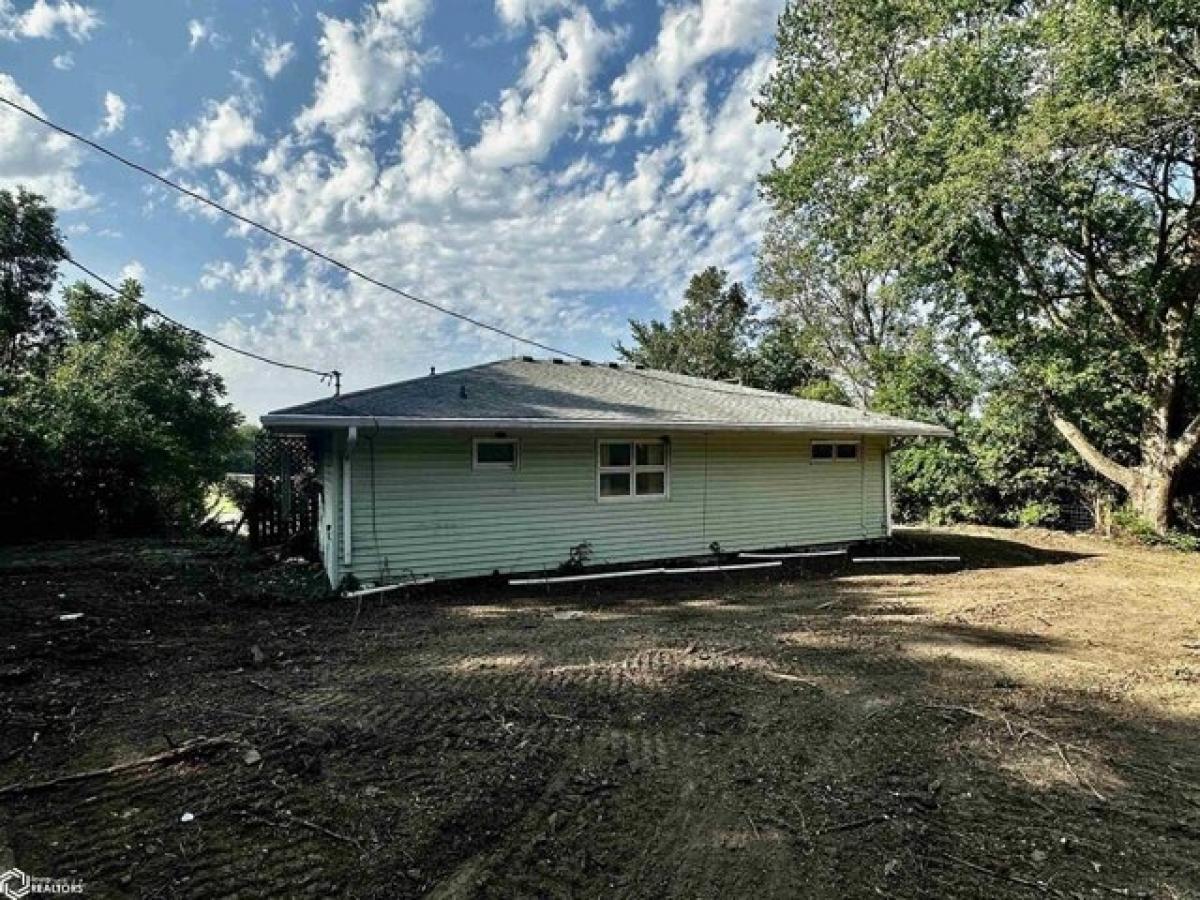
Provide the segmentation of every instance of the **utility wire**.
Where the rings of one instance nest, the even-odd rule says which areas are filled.
[[[560,357],[566,357],[582,362],[589,361],[584,357],[520,335],[423,298],[387,283],[335,258],[312,246],[237,212],[206,196],[190,189],[82,135],[56,123],[1,95],[0,103],[51,129],[83,144],[103,155],[154,180],[171,189],[329,264],[374,286],[451,317],[526,345],[538,348]],[[745,398],[746,392],[712,387],[663,378],[647,372],[623,367],[622,370],[649,381],[657,381],[668,385]],[[160,312],[147,307],[164,318],[230,351],[269,363],[329,377],[340,376],[337,372],[321,372],[306,367],[280,363],[230,346],[170,319]],[[88,272],[103,283],[111,285]]]
[[[186,332],[233,353],[282,368],[310,373],[318,376],[328,382],[337,384],[340,389],[340,373],[336,370],[324,371],[300,365],[280,361],[237,347],[182,323],[159,309],[141,300],[134,300],[137,304],[150,313]],[[117,295],[121,294],[120,288],[71,256],[67,256],[66,261]]]
[[[582,360],[581,356],[520,335],[423,298],[378,279],[299,240],[239,213],[206,196],[188,188],[82,135],[56,123],[5,97],[0,96],[0,102],[49,128],[84,144],[94,150],[198,202],[208,206],[242,223],[321,260],[372,285],[459,320],[530,346],[536,347],[556,355]]]

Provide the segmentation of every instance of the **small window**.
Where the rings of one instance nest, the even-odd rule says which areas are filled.
[[[665,499],[668,492],[668,453],[665,441],[600,441],[598,450],[597,496],[601,501],[630,499],[634,498]]]
[[[859,458],[859,442],[813,441],[811,445],[811,461],[815,463],[828,463],[832,462],[845,463],[857,462]]]
[[[518,443],[515,439],[474,439],[473,465],[474,469],[502,469],[513,470],[517,468],[519,456]]]

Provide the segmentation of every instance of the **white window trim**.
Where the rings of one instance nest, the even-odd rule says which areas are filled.
[[[863,457],[861,441],[855,438],[854,440],[814,440],[810,442],[810,464],[817,465],[844,464],[859,464]],[[855,457],[851,459],[843,459],[838,457],[836,448],[840,445],[854,445],[856,449]],[[813,456],[812,449],[818,446],[829,446],[834,448],[830,458],[826,459],[820,459]]]
[[[608,438],[597,440],[595,463],[595,496],[599,503],[660,502],[668,500],[670,495],[670,462],[671,446],[669,441],[662,439],[632,438]],[[634,445],[639,444],[657,444],[663,446],[663,457],[664,461],[662,465],[638,465],[636,461],[636,447],[631,447],[630,466],[601,466],[602,448],[607,445]],[[630,475],[630,493],[626,495],[610,496],[601,496],[601,474],[626,474]],[[664,477],[664,491],[660,494],[636,494],[637,472],[650,473],[662,472]]]
[[[472,469],[476,471],[516,471],[520,468],[521,452],[519,439],[512,438],[475,437],[472,442]],[[513,463],[479,462],[478,457],[478,448],[481,443],[500,443],[509,444],[514,447],[514,459]]]

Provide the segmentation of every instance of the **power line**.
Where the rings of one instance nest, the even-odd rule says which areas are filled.
[[[237,212],[206,196],[190,189],[80,134],[50,120],[8,98],[0,96],[0,103],[51,129],[83,144],[97,152],[160,183],[173,190],[327,263],[370,284],[448,316],[529,346],[539,348],[557,356],[566,357],[582,362],[588,361],[585,357],[520,335],[423,298],[378,279],[299,240]],[[146,308],[179,326],[233,352],[268,363],[339,379],[340,373],[319,371],[305,367],[282,363],[230,346],[179,323],[150,307]],[[656,381],[679,387],[745,398],[746,392],[679,382],[634,369],[623,370],[649,381]],[[111,284],[88,272],[114,290]]]
[[[380,280],[301,241],[235,211],[208,197],[184,186],[82,135],[56,123],[7,98],[0,96],[0,102],[49,128],[75,140],[108,157],[198,202],[208,206],[242,223],[319,259],[372,285],[474,326],[557,355],[583,360],[581,356],[523,336],[430,301]]]
[[[301,365],[279,361],[235,346],[182,323],[159,309],[141,300],[134,300],[140,307],[180,329],[233,353],[281,368],[309,373],[319,376],[322,380],[335,385],[335,389],[339,394],[341,373],[336,370],[324,371]],[[120,288],[74,258],[68,255],[65,260],[117,295],[121,295]]]

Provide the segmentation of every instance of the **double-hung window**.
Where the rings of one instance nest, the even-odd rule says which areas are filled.
[[[811,446],[811,463],[853,463],[859,461],[859,443],[847,441],[812,441]]]
[[[598,446],[597,492],[599,501],[614,501],[634,498],[663,499],[667,498],[669,483],[669,465],[668,446],[664,440],[625,441],[617,440],[601,440]]]

